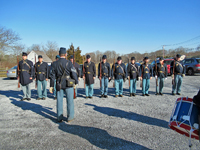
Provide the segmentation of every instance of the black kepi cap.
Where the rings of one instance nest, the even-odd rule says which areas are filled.
[[[56,55],[56,59],[59,59],[61,57],[58,55]]]
[[[107,59],[107,57],[108,56],[104,55],[103,54],[102,59]]]
[[[91,58],[90,55],[87,55],[86,58],[87,59]]]
[[[74,58],[72,54],[70,57],[70,59],[73,59]]]
[[[179,58],[182,56],[179,54],[177,54],[176,57]]]
[[[144,60],[150,59],[148,57],[144,57]]]
[[[38,55],[38,59],[41,58],[43,58],[42,55]]]
[[[123,59],[119,56],[117,59],[119,61]]]
[[[164,60],[164,58],[162,57],[160,57],[159,60]]]
[[[22,52],[22,56],[27,56],[27,53],[26,52]]]
[[[131,60],[135,60],[135,57],[131,57]]]
[[[60,47],[59,54],[66,54],[66,48],[62,47]]]

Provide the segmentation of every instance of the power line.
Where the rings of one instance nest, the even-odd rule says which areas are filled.
[[[186,43],[192,41],[199,39],[200,39],[200,36],[196,36],[198,37],[195,37],[191,39],[187,40],[183,42],[172,44],[162,45],[165,46],[174,46]]]

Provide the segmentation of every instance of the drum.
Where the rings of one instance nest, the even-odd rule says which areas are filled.
[[[171,118],[170,116],[169,126],[171,129],[183,135],[187,136],[191,138],[195,138],[195,139],[199,140],[199,136],[198,134],[199,130],[198,117],[198,107],[194,104],[192,99],[190,98],[183,97],[177,99],[173,110],[172,113]]]

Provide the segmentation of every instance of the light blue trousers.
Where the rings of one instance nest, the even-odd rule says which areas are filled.
[[[23,86],[21,84],[21,86],[23,93],[23,98],[31,98],[31,93],[30,84]]]
[[[144,94],[148,94],[148,92],[150,85],[150,79],[143,79],[142,82],[142,93]]]
[[[47,81],[45,80],[42,81],[38,80],[37,81],[37,91],[39,99],[40,98],[44,98],[42,97],[46,98],[47,96],[47,90],[46,89],[47,85]]]
[[[93,84],[87,85],[89,84],[85,84],[85,87],[86,97],[92,97],[93,95]]]
[[[67,117],[68,121],[74,119],[74,106],[73,93],[72,95],[73,91],[73,86],[72,88],[68,88],[64,90],[62,89],[59,91],[57,91],[57,120],[59,121],[63,119],[63,98],[65,92],[66,95],[67,111]]]
[[[123,95],[123,79],[115,79],[115,94],[118,95]]]
[[[136,91],[136,79],[130,79],[130,88],[129,86],[130,93],[134,93],[135,95]]]
[[[175,82],[173,86],[172,84],[172,93],[176,93],[174,92],[179,93],[181,92],[182,79],[182,76],[180,75],[175,75],[174,80],[175,78]]]
[[[101,89],[100,87],[101,91],[101,95],[107,95],[108,93],[108,78],[106,77],[102,77],[101,82]]]
[[[163,92],[164,82],[165,78],[158,77],[158,86],[156,86],[156,93],[162,93]]]

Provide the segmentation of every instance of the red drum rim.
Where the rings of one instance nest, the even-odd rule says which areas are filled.
[[[193,102],[193,100],[194,99],[185,97],[181,97],[177,99],[177,102],[181,101],[181,99],[184,101]]]
[[[170,121],[169,127],[173,130],[174,130],[179,133],[188,137],[190,137],[190,135],[189,135],[191,127],[188,125],[183,123],[179,126],[178,126],[181,122],[172,121],[171,123]],[[193,138],[197,140],[199,140],[198,130],[193,128],[194,130],[191,135],[191,138]]]

